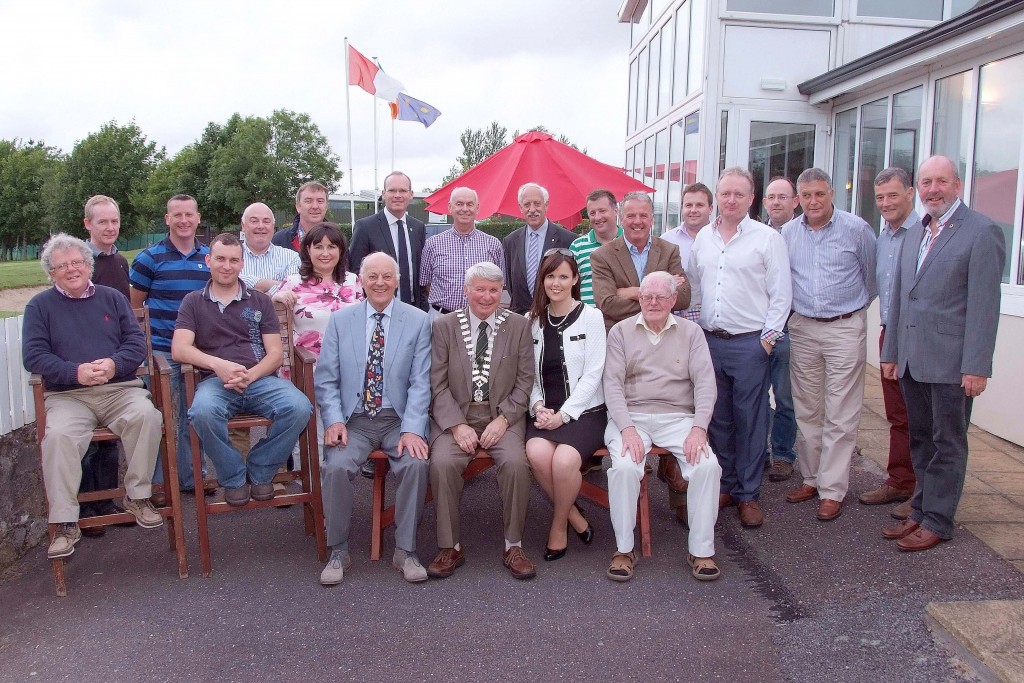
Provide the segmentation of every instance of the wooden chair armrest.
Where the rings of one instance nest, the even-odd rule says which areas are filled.
[[[167,358],[162,355],[154,354],[152,357],[156,372],[161,375],[169,376],[171,372],[171,367]]]
[[[295,346],[294,349],[295,355],[298,361],[304,364],[314,365],[317,360],[317,356],[307,349],[302,347]]]
[[[30,376],[30,377],[28,382],[30,386],[41,386],[42,382],[41,374],[33,373]]]

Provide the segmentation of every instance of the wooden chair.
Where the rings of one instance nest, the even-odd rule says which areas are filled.
[[[369,456],[375,463],[372,493],[371,528],[371,560],[379,560],[382,552],[384,530],[395,523],[395,505],[385,507],[385,485],[389,464],[387,456],[383,451],[375,450]],[[641,532],[641,545],[643,556],[648,557],[652,556],[648,485],[648,477],[646,473],[641,482],[638,504],[638,521]],[[463,474],[463,480],[469,481],[494,465],[494,461],[485,449],[478,449],[475,456],[470,462]],[[581,485],[580,496],[605,509],[609,508],[608,491],[584,479]],[[650,454],[673,457],[665,450],[654,446]],[[607,449],[603,448],[595,452],[594,456],[603,457],[608,455]],[[428,487],[426,499],[427,504],[432,500],[432,493]]]
[[[272,479],[276,483],[301,482],[301,492],[280,494],[267,501],[251,501],[243,506],[230,506],[224,501],[197,495],[197,521],[202,569],[204,578],[212,575],[208,520],[209,515],[235,511],[269,507],[282,507],[303,504],[305,534],[314,536],[319,560],[325,563],[328,556],[321,494],[316,414],[314,409],[299,438],[299,454],[301,472],[280,472]],[[305,349],[292,346],[292,311],[283,304],[275,302],[275,309],[279,318],[285,365],[290,366],[290,380],[315,405],[313,378],[313,368],[317,358]],[[272,425],[272,420],[256,415],[241,413],[228,421],[228,429],[250,429],[254,427]],[[199,372],[194,366],[182,364],[182,372],[185,385],[187,405],[191,406],[199,379]],[[190,426],[193,466],[193,472],[202,473],[202,452],[197,432]],[[207,479],[205,483],[217,484],[216,479]]]
[[[136,371],[139,378],[150,378],[149,388],[154,403],[163,417],[160,456],[166,481],[178,482],[175,437],[175,425],[170,394],[170,366],[165,358],[151,354],[148,308],[133,310],[140,325],[146,333],[148,354],[145,363]],[[177,556],[179,578],[187,578],[188,570],[185,550],[180,490],[177,486],[170,486],[166,489],[168,505],[156,508],[165,520],[170,548]],[[42,380],[38,374],[32,374],[29,383],[33,389],[37,430],[37,446],[42,460],[42,443],[46,430],[46,415]],[[80,528],[100,527],[127,522],[135,522],[135,517],[126,512],[115,514],[84,518],[78,521]],[[123,487],[78,493],[79,504],[110,500],[118,500],[126,496],[126,491]],[[70,557],[51,560],[56,592],[61,597],[67,596],[65,562]],[[92,441],[111,441],[119,438],[105,427],[97,427],[93,432]],[[56,529],[56,524],[48,524],[49,538],[52,543]],[[44,488],[44,499],[48,513],[49,507]]]

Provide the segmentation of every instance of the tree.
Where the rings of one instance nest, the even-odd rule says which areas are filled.
[[[494,154],[506,146],[507,129],[494,120],[487,129],[476,129],[466,128],[460,136],[463,152],[457,159],[455,164],[443,180],[442,185],[450,182],[468,170]]]
[[[568,137],[563,134],[555,134],[542,125],[538,125],[527,130],[527,132],[542,132],[550,135],[558,141],[571,147],[584,154],[587,154],[587,148],[582,149],[570,141]],[[513,133],[513,140],[521,135],[518,130]]]
[[[50,233],[51,222],[47,212],[47,193],[53,190],[55,177],[62,163],[59,150],[31,140],[24,144],[19,138],[11,141],[0,140],[0,250],[0,258],[5,257],[8,249],[40,242]]]
[[[82,222],[84,205],[88,197],[97,194],[109,195],[120,204],[122,236],[131,236],[148,228],[145,212],[141,206],[151,171],[166,155],[162,148],[158,150],[155,142],[148,141],[134,120],[121,127],[115,120],[102,125],[100,130],[77,142],[60,171],[56,180],[51,207],[53,229],[71,232],[82,236],[86,235]]]
[[[327,186],[330,192],[336,191],[341,177],[339,169],[341,160],[331,149],[326,138],[306,113],[297,114],[288,110],[276,110],[271,117],[272,152],[277,162],[285,166],[287,172],[288,186],[287,194],[293,197],[299,186],[306,182],[316,180]]]
[[[269,204],[287,195],[288,183],[288,169],[271,155],[273,131],[269,120],[258,117],[250,117],[241,121],[235,133],[227,143],[216,150],[210,162],[206,196],[212,203],[222,205],[230,211],[233,221],[237,222],[246,206],[258,200]]]

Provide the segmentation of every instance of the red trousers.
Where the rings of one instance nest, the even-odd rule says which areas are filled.
[[[898,380],[889,380],[882,376],[881,384],[887,421],[890,423],[890,435],[889,454],[887,467],[888,477],[885,483],[892,487],[912,492],[917,484],[911,462],[907,409]],[[885,327],[882,326],[879,341],[879,349],[881,350],[885,334]]]

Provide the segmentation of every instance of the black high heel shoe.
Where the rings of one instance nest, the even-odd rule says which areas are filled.
[[[561,558],[565,555],[567,551],[567,547],[557,550],[545,547],[545,551],[543,555],[543,559],[549,562],[557,560]]]
[[[586,529],[582,532],[574,531],[582,542],[588,545],[592,543],[594,538],[594,532],[592,527],[587,519],[582,512],[578,505],[574,504],[573,506],[587,524]]]

